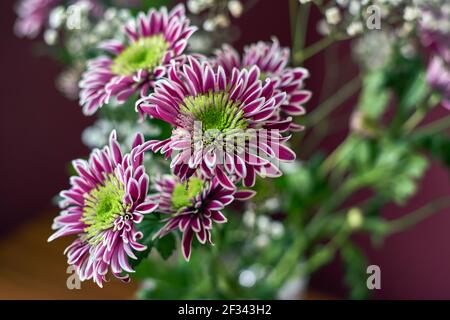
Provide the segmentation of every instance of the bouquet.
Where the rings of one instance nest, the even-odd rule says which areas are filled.
[[[70,187],[58,194],[59,214],[54,220],[50,242],[64,236],[74,239],[64,253],[81,281],[91,280],[101,287],[111,278],[142,283],[138,297],[162,299],[240,298],[279,299],[301,298],[310,276],[340,254],[345,270],[345,280],[352,298],[367,298],[370,292],[366,282],[368,261],[352,237],[355,233],[368,233],[377,246],[389,235],[403,231],[450,204],[450,197],[440,198],[402,217],[387,220],[380,212],[387,203],[405,205],[414,195],[432,157],[450,167],[450,140],[444,130],[450,126],[450,116],[424,125],[422,120],[436,108],[450,108],[450,4],[444,0],[421,1],[289,0],[292,45],[284,47],[275,36],[246,46],[242,53],[231,45],[246,29],[238,30],[235,22],[254,8],[258,0],[189,0],[184,3],[166,0],[151,1],[89,0],[19,0],[15,33],[32,39],[41,35],[48,53],[67,67],[56,81],[58,90],[81,106],[80,113],[97,118],[94,125],[85,129],[81,137],[92,153],[71,163]],[[324,90],[308,88],[309,71],[303,66],[312,58],[326,52],[324,88],[328,86],[338,57],[326,54],[335,43],[350,43],[353,60],[358,64],[358,75],[330,94]],[[344,127],[348,134],[332,151],[324,152],[322,143]],[[329,115],[354,97],[351,116],[337,121]],[[307,33],[318,31],[321,39],[305,46]],[[317,105],[311,105],[311,95],[321,96]],[[311,19],[311,12],[321,17],[318,21]]]

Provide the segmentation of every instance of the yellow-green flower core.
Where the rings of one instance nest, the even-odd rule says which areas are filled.
[[[120,54],[113,62],[111,69],[113,73],[125,76],[129,76],[142,69],[150,71],[161,64],[165,54],[169,46],[162,35],[155,35],[149,37],[143,38],[133,43]]]
[[[117,216],[122,215],[126,213],[126,209],[123,204],[123,200],[125,193],[125,189],[122,184],[115,176],[111,175],[105,180],[103,185],[92,190],[87,194],[85,196],[85,204],[82,221],[88,226],[85,230],[89,239],[95,242],[96,241],[96,237],[101,231],[106,230],[112,227]]]
[[[200,178],[193,177],[189,179],[188,184],[177,183],[172,193],[172,207],[176,210],[192,205],[192,201],[194,197],[195,197],[200,193],[203,188],[203,182]]]
[[[243,130],[247,128],[248,124],[244,116],[244,111],[239,106],[239,104],[229,99],[229,95],[223,92],[219,93],[210,93],[199,95],[192,97],[187,97],[184,102],[180,107],[180,111],[185,114],[191,114],[198,121],[202,123],[202,128],[203,132],[210,130],[217,130],[223,133],[232,130]]]

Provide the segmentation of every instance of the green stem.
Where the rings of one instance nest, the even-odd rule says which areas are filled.
[[[295,239],[293,244],[287,249],[281,258],[278,263],[272,270],[269,274],[267,278],[267,283],[274,288],[279,288],[284,281],[288,278],[291,272],[300,261],[302,255],[307,246],[305,237],[299,233]]]
[[[442,210],[442,209],[450,207],[450,197],[446,196],[432,202],[422,207],[417,210],[402,217],[397,219],[390,222],[389,231],[391,233],[396,233],[407,229],[413,226],[427,218],[438,211]]]
[[[307,126],[313,126],[316,124],[328,115],[336,108],[338,107],[355,93],[358,91],[361,85],[360,76],[358,75],[342,87],[334,94],[321,104],[311,113],[307,119]]]
[[[418,108],[412,116],[405,122],[404,129],[405,133],[409,133],[423,120],[427,113],[425,108]]]
[[[297,29],[296,27],[298,22],[297,18],[298,14],[298,5],[297,1],[293,0],[290,0],[289,3],[290,22],[291,42],[293,50],[294,52],[295,50],[295,45],[296,33]]]
[[[290,6],[290,16],[291,34],[292,52],[294,53],[299,51],[303,49],[304,47],[306,36],[307,27],[310,9],[310,4],[306,4],[301,6],[300,7],[297,0],[290,0],[289,4]]]
[[[349,177],[336,191],[328,200],[327,202],[322,204],[321,208],[319,210],[312,218],[308,224],[306,232],[307,232],[309,237],[312,238],[316,235],[323,226],[323,223],[327,223],[326,219],[321,219],[334,210],[354,192],[357,188],[361,186],[361,179]]]
[[[419,135],[429,135],[441,132],[446,129],[450,128],[450,116],[446,117],[431,123],[425,126],[421,127],[416,130],[416,134]]]
[[[328,243],[316,250],[314,252],[305,264],[304,270],[305,274],[311,274],[319,269],[333,259],[335,254],[342,244],[347,240],[351,233],[351,229],[347,225],[345,222],[341,228],[331,239]]]
[[[293,58],[294,65],[299,65],[305,61],[306,60],[317,54],[335,42],[336,40],[334,36],[327,36],[316,42],[303,50],[298,51],[294,53]]]
[[[411,117],[406,121],[403,128],[404,128],[405,133],[409,133],[420,124],[420,122],[424,119],[428,112],[430,107],[432,107],[432,96],[431,94],[426,97],[418,107]]]

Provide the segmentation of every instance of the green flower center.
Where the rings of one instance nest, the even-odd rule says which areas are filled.
[[[85,196],[85,204],[82,221],[88,226],[85,230],[89,239],[94,242],[98,240],[96,238],[101,231],[112,228],[115,220],[117,216],[126,214],[126,209],[123,205],[123,198],[125,194],[125,190],[121,182],[115,177],[111,175],[105,181],[103,185],[93,190]]]
[[[200,179],[195,177],[191,177],[188,182],[187,185],[179,183],[175,185],[172,195],[172,207],[177,211],[182,208],[192,205],[192,199],[200,193],[203,188],[203,181]]]
[[[160,65],[169,46],[162,35],[155,35],[145,38],[143,38],[133,43],[120,54],[114,61],[111,68],[112,72],[120,75],[129,76],[142,69],[147,70],[151,70]]]
[[[180,106],[180,111],[184,114],[191,114],[195,120],[202,123],[202,131],[217,130],[223,133],[232,130],[243,130],[247,128],[248,124],[244,116],[244,111],[239,106],[239,104],[229,99],[229,95],[226,93],[211,93],[199,95],[194,97],[187,97],[184,101],[183,105]]]
[[[268,73],[261,71],[260,73],[259,80],[264,81],[268,78],[272,76]]]

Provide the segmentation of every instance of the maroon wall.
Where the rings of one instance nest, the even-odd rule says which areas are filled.
[[[1,39],[0,62],[1,77],[0,82],[0,100],[1,120],[0,147],[1,152],[0,165],[0,212],[1,216],[0,233],[7,231],[17,222],[25,220],[42,212],[51,206],[51,199],[63,187],[68,185],[66,170],[67,162],[74,158],[85,155],[86,151],[80,141],[81,129],[93,120],[83,117],[76,102],[68,101],[56,91],[54,81],[61,68],[49,58],[36,56],[33,52],[36,48],[36,43],[25,39],[19,39],[12,33],[15,17],[13,11],[13,1],[0,1],[1,17],[0,21]]]
[[[1,156],[0,175],[2,179],[0,185],[0,212],[2,220],[0,224],[0,233],[13,230],[13,226],[38,214],[51,207],[50,199],[62,188],[67,187],[66,165],[71,159],[85,155],[87,151],[81,144],[80,135],[83,128],[94,119],[83,116],[76,102],[70,102],[59,94],[54,87],[54,80],[60,69],[56,63],[45,57],[37,57],[32,54],[34,43],[28,40],[18,39],[11,33],[14,20],[11,1],[0,1],[1,18],[0,23],[2,42],[0,62],[2,74],[0,89],[1,126],[0,143]],[[381,266],[382,276],[382,289],[374,294],[378,298],[450,298],[450,249],[446,248],[450,240],[450,211],[446,210],[407,232],[389,238],[382,250],[371,249],[368,240],[362,236],[357,239],[368,252],[370,262]],[[267,40],[275,34],[285,46],[290,43],[288,0],[278,1],[260,0],[253,10],[238,21],[242,31],[238,47],[259,40]],[[388,207],[385,211],[387,216],[399,216],[439,196],[450,193],[450,185],[447,172],[434,163],[423,182],[419,194],[406,208]],[[319,272],[312,280],[313,286],[329,293],[343,294],[344,290],[341,281],[341,270],[337,259],[333,264]],[[308,62],[306,67],[312,72],[306,86],[316,94],[306,108],[312,111],[319,101],[318,92],[325,75],[322,55]],[[336,89],[342,85],[344,79],[349,77],[356,67],[348,68],[337,65],[339,74],[335,83]],[[348,45],[344,44],[334,48],[336,54],[348,55]],[[329,141],[327,147],[341,139],[346,134],[345,130]],[[446,110],[440,109],[432,117],[438,117],[446,114]],[[308,42],[316,41],[317,36],[309,33]]]

